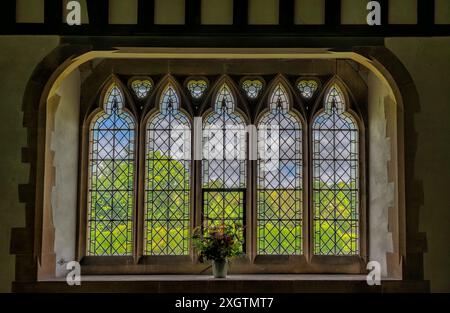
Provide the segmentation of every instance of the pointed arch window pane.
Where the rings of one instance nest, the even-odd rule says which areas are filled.
[[[112,114],[114,110],[117,113],[121,112],[123,108],[124,104],[124,98],[120,90],[116,85],[112,85],[107,91],[105,94],[105,99],[103,107],[106,114]]]
[[[88,232],[88,254],[98,256],[109,255],[131,255],[133,244],[133,225],[135,154],[135,123],[129,113],[124,110],[123,96],[117,85],[113,85],[107,92],[105,99],[104,112],[98,114],[93,120],[90,127],[89,181]]]
[[[191,134],[190,123],[186,115],[179,111],[179,98],[174,88],[170,84],[164,91],[161,97],[161,111],[148,121],[147,128],[146,157],[145,224],[145,255],[189,255],[189,250],[190,200],[190,177],[191,169],[190,152]]]
[[[193,99],[199,99],[203,97],[204,93],[207,89],[208,87],[208,83],[204,80],[191,80],[187,83],[187,87]]]
[[[263,88],[263,83],[259,80],[251,80],[247,79],[242,82],[242,88],[246,93],[248,98],[252,99],[256,99],[259,95],[261,91]]]
[[[204,226],[213,225],[221,225],[244,224],[245,193],[246,183],[246,123],[240,114],[234,111],[235,103],[229,87],[224,83],[217,95],[215,103],[215,110],[206,117],[203,127],[203,160],[202,164],[203,206],[203,222]]]
[[[325,102],[325,110],[326,112],[331,114],[334,110],[333,110],[335,107],[337,113],[343,113],[345,110],[345,106],[344,97],[342,92],[340,88],[336,85],[331,88],[326,97]]]
[[[143,79],[145,80],[134,80],[131,84],[132,89],[135,94],[137,98],[141,100],[147,98],[147,97],[151,92],[153,88],[153,85],[152,81],[148,79]]]
[[[167,114],[169,110],[176,111],[178,111],[180,106],[180,102],[179,97],[174,87],[170,84],[168,84],[161,95],[160,108],[162,114]]]
[[[270,97],[270,109],[275,110],[273,109],[280,108],[283,112],[287,112],[289,107],[289,98],[287,92],[285,88],[282,84],[278,84],[273,91]]]
[[[298,82],[297,87],[299,90],[303,98],[307,99],[311,99],[315,93],[318,88],[318,83],[314,80],[302,80]]]
[[[282,100],[278,100],[283,89],[276,88],[270,100],[277,103],[270,103],[271,110],[263,116],[258,126],[258,169],[257,192],[257,253],[272,255],[294,255],[302,253],[302,181],[303,177],[302,144],[302,126],[300,120],[294,115],[283,108],[283,105],[288,108],[287,96],[283,96]]]
[[[325,99],[325,111],[317,116],[312,126],[313,172],[313,229],[314,255],[357,255],[359,251],[359,133],[358,126],[352,115],[344,111],[345,105],[342,93],[338,87],[332,87]]]
[[[220,114],[223,110],[223,109],[228,113],[232,115],[233,112],[235,107],[234,98],[229,86],[227,84],[223,84],[218,93],[216,97],[215,106],[215,110]]]

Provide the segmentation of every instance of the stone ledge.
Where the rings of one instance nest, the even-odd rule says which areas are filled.
[[[101,292],[124,293],[241,293],[245,294],[252,293],[300,293],[304,292],[387,293],[408,292],[421,293],[430,291],[429,281],[405,281],[388,279],[383,281],[381,286],[368,286],[363,275],[231,275],[226,279],[215,279],[208,275],[145,275],[139,276],[133,275],[131,276],[89,276],[82,280],[81,286],[68,286],[63,279],[58,279],[36,282],[14,282],[12,288],[14,292],[51,292],[78,293]]]

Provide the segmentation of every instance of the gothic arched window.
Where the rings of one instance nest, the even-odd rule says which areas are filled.
[[[302,144],[302,125],[298,117],[289,110],[289,99],[286,89],[279,83],[269,97],[269,110],[261,119],[258,125],[258,165],[257,188],[257,253],[272,255],[293,255],[302,253],[302,181],[303,177]]]
[[[203,225],[238,224],[242,226],[244,222],[246,183],[246,151],[247,147],[246,132],[246,124],[243,118],[235,109],[236,105],[234,96],[229,86],[225,82],[219,89],[214,102],[214,111],[207,116],[203,124],[203,164],[202,168],[203,208],[202,213]]]
[[[86,257],[86,265],[116,264],[122,273],[129,273],[131,262],[134,270],[145,273],[198,273],[197,251],[190,240],[196,229],[204,230],[212,226],[239,226],[240,251],[246,257],[235,265],[236,272],[244,273],[281,272],[352,272],[364,260],[367,245],[366,214],[366,187],[365,132],[366,108],[357,102],[365,100],[358,92],[354,93],[337,77],[326,83],[314,76],[306,82],[317,82],[310,90],[313,96],[308,100],[297,89],[299,81],[292,81],[279,74],[266,84],[268,76],[218,77],[208,76],[168,75],[164,78],[143,74],[144,76],[114,76],[96,99],[98,106],[84,106],[80,171],[78,231],[79,235],[78,255],[81,262]],[[250,100],[243,82],[250,79],[261,82],[257,97]],[[135,83],[151,82],[151,90]],[[127,90],[120,82],[128,79]]]
[[[145,198],[145,242],[144,247],[146,255],[189,255],[190,198],[191,148],[190,122],[186,115],[180,111],[180,103],[179,96],[173,85],[169,83],[163,91],[160,100],[160,111],[147,122]]]
[[[112,84],[106,92],[104,100],[103,111],[97,114],[92,121],[90,127],[90,135],[88,209],[88,255],[102,256],[121,255],[131,255],[133,251],[133,229],[135,154],[135,123],[132,117],[124,108],[124,97],[117,85]]]
[[[317,255],[359,255],[359,132],[356,120],[347,110],[343,92],[337,85],[333,85],[327,93],[324,102],[324,109],[316,117],[312,126],[312,169],[313,235],[313,253]]]

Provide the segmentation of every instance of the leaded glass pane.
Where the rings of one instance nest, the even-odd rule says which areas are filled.
[[[302,128],[299,119],[283,108],[288,106],[287,97],[283,88],[276,88],[271,98],[276,103],[271,105],[272,109],[262,118],[258,126],[258,161],[257,202],[257,254],[276,255],[294,255],[302,253],[302,182],[303,176],[302,147]]]
[[[262,81],[258,80],[250,80],[248,79],[243,81],[241,85],[242,89],[246,92],[247,97],[251,99],[256,99],[259,95],[262,89],[263,89],[263,85]]]
[[[179,110],[178,95],[170,84],[165,90],[161,98],[161,111],[148,122],[147,127],[146,161],[145,234],[145,255],[189,255],[190,188],[190,174],[191,170],[190,153],[190,124],[188,118]]]
[[[207,89],[208,87],[208,83],[204,80],[200,79],[202,80],[189,80],[187,84],[187,88],[189,91],[193,99],[199,99],[203,97],[204,93]]]
[[[169,83],[164,90],[161,96],[160,107],[161,113],[166,115],[168,111],[171,110],[174,112],[178,111],[180,104],[179,97],[175,89],[172,84]]]
[[[204,195],[204,212],[203,221],[205,226],[213,225],[217,226],[224,225],[243,224],[244,208],[244,191],[235,191],[205,190]]]
[[[153,84],[151,80],[146,79],[144,80],[133,80],[131,84],[131,87],[137,98],[142,100],[146,98],[151,92],[153,88]]]
[[[331,88],[326,97],[325,102],[325,111],[329,113],[331,113],[333,108],[336,109],[336,113],[341,113],[345,111],[345,102],[343,94],[339,87],[336,85]]]
[[[278,84],[273,91],[270,97],[269,103],[272,110],[278,108],[282,110],[283,112],[287,112],[289,108],[289,98],[287,92],[285,88],[282,84]]]
[[[223,109],[224,110],[232,116],[235,116],[231,113],[233,113],[235,106],[233,94],[231,92],[230,88],[227,84],[223,84],[218,93],[216,97],[215,105],[215,109],[216,113],[221,113]]]
[[[113,85],[106,93],[104,112],[97,115],[90,127],[89,181],[88,242],[88,255],[102,256],[123,255],[131,255],[133,246],[133,240],[134,174],[135,162],[134,158],[135,124],[132,118],[123,108],[124,104],[122,94],[117,86]]]
[[[297,87],[299,90],[303,98],[307,99],[311,99],[318,88],[318,83],[314,80],[302,80],[297,83]]]
[[[237,223],[243,226],[244,222],[246,175],[246,125],[243,119],[234,109],[234,99],[228,86],[224,84],[219,91],[216,99],[215,110],[205,118],[203,129],[203,151],[202,174],[203,198],[203,225]]]
[[[339,87],[333,87],[326,98],[326,111],[317,116],[313,124],[312,142],[313,190],[313,217],[314,255],[357,255],[359,251],[359,136],[357,124],[352,116],[343,110],[344,106],[344,99]]]

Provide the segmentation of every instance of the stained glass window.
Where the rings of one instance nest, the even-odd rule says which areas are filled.
[[[297,117],[289,111],[288,95],[282,85],[278,85],[270,97],[270,111],[264,115],[258,125],[258,169],[257,192],[257,253],[271,255],[294,255],[302,253],[302,174],[303,169],[302,154],[302,128],[301,123]]]
[[[344,97],[340,88],[336,85],[330,89],[325,98],[325,110],[315,118],[312,127],[312,144],[313,188],[312,192],[313,212],[313,250],[315,255],[357,255],[359,251],[359,141],[358,125],[352,115],[346,111]]]
[[[223,84],[216,97],[214,111],[206,117],[203,127],[203,160],[202,173],[203,179],[202,183],[203,189],[203,212],[202,216],[204,225],[238,224],[243,225],[244,221],[246,177],[246,125],[244,119],[235,110],[235,102],[233,94],[227,84]]]
[[[98,114],[93,120],[90,126],[89,180],[88,231],[88,254],[98,256],[127,255],[132,254],[133,231],[134,183],[135,161],[135,124],[132,117],[124,109],[124,98],[119,88],[114,84],[107,90],[105,98],[104,111]]]
[[[190,93],[193,99],[199,99],[203,97],[204,93],[207,89],[208,88],[208,84],[205,80],[202,79],[198,80],[189,80],[186,86]]]
[[[259,95],[261,91],[263,88],[263,83],[259,80],[248,80],[248,79],[243,81],[241,85],[242,89],[246,92],[247,97],[251,99],[256,99]]]
[[[299,80],[297,84],[297,88],[298,88],[303,98],[307,99],[311,99],[318,88],[318,83],[314,80]]]
[[[169,84],[162,93],[160,107],[160,113],[150,119],[147,125],[146,163],[145,228],[146,238],[145,249],[145,255],[189,255],[190,195],[190,175],[191,169],[190,154],[191,148],[190,123],[187,117],[179,109],[179,97],[173,86]]]
[[[151,80],[147,79],[142,80],[136,79],[137,80],[133,80],[131,84],[131,88],[135,94],[138,99],[145,99],[151,92],[153,88],[153,84]]]

